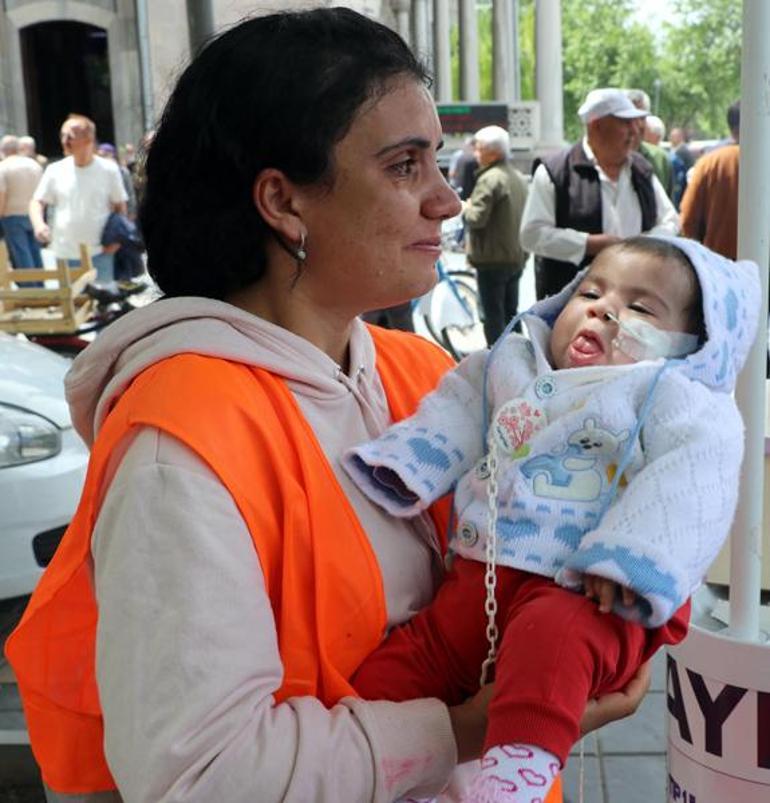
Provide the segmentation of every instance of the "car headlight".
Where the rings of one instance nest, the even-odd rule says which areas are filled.
[[[43,460],[57,455],[62,447],[60,430],[52,423],[43,417],[22,409],[0,404],[0,468]]]

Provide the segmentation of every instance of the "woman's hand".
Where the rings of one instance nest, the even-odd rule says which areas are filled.
[[[486,732],[488,707],[494,691],[494,684],[490,683],[481,688],[475,695],[459,705],[448,708],[457,747],[459,764],[480,757]],[[580,722],[581,733],[585,734],[597,729],[608,723],[628,716],[635,713],[649,688],[651,680],[651,670],[649,661],[641,666],[634,678],[620,691],[607,694],[595,700],[589,700],[587,704]]]
[[[623,718],[632,714],[636,711],[649,688],[651,680],[651,672],[650,663],[648,662],[641,666],[634,678],[621,691],[608,694],[597,699],[588,701],[580,723],[581,733],[586,734],[610,722]]]
[[[448,708],[457,747],[458,757],[458,764],[480,757],[487,726],[487,710],[494,691],[494,685],[490,683],[482,687],[475,695],[459,705]]]

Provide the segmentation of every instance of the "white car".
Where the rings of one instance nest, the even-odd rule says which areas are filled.
[[[83,484],[89,451],[73,429],[64,394],[63,380],[70,361],[38,345],[0,332],[0,600],[27,595],[33,590],[44,568],[49,562],[76,508]]]

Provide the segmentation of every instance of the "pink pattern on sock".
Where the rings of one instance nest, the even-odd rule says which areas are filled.
[[[513,781],[494,775],[483,775],[476,778],[471,788],[467,799],[467,803],[505,803],[505,801],[511,801],[516,799],[514,796],[519,789]]]
[[[557,762],[552,762],[549,766],[552,778],[556,778],[559,773],[561,769],[560,764],[556,763]]]
[[[490,768],[498,765],[498,759],[490,756],[486,756],[481,759],[480,766],[482,770],[486,770]]]
[[[547,782],[546,777],[529,768],[518,769],[518,774],[528,786],[532,786],[543,787]]]
[[[526,746],[517,744],[513,745],[504,744],[499,746],[499,748],[508,758],[532,758],[534,754],[532,750]]]

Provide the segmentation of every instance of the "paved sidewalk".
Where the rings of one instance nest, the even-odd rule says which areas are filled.
[[[584,739],[584,773],[583,798],[580,797],[580,764],[579,745],[575,748],[563,775],[565,803],[664,803],[667,799],[666,733],[665,651],[659,651],[653,660],[652,686],[635,716],[607,725]]]

